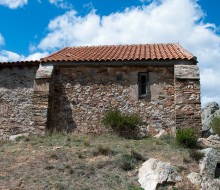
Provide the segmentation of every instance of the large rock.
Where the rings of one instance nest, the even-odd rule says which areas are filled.
[[[139,179],[138,181],[142,185],[140,186],[146,190],[156,190],[157,186],[161,184],[171,183],[175,183],[180,181],[183,179],[177,171],[177,168],[173,166],[169,163],[165,163],[153,158],[150,158],[150,159],[143,163],[141,169],[140,167],[138,175]]]
[[[215,171],[217,164],[217,163],[219,159],[219,155],[218,153],[215,149],[209,148],[205,149],[204,149],[199,152],[205,153],[204,154],[205,156],[204,157],[200,162],[199,166],[200,170],[200,174],[212,179],[215,177]]]
[[[220,179],[214,179],[215,175],[215,172],[218,160],[219,160],[219,155],[217,151],[211,148],[207,148],[200,151],[204,153],[204,157],[200,160],[199,168],[200,166],[200,173],[191,172],[193,173],[191,173],[187,176],[190,181],[196,186],[200,188],[202,190],[219,190],[220,188]]]
[[[192,183],[198,188],[202,190],[219,190],[220,188],[220,179],[211,179],[194,172],[191,173],[187,176],[188,178],[191,182]]]
[[[210,124],[213,118],[213,117],[218,116],[220,116],[220,107],[217,103],[213,102],[209,102],[211,103],[206,104],[204,108],[202,110],[202,115],[201,113],[202,119],[202,129],[205,136],[208,136],[213,133],[212,129],[210,128]]]

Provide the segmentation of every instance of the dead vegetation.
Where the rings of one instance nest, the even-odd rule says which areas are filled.
[[[111,135],[99,135],[101,136],[87,135],[82,136],[74,135],[54,134],[56,135],[47,135],[40,137],[29,137],[21,139],[16,142],[6,142],[0,144],[0,189],[48,189],[96,190],[117,190],[121,189],[126,190],[141,190],[137,176],[139,166],[150,157],[158,158],[162,161],[169,162],[180,168],[181,173],[185,175],[193,171],[197,171],[198,165],[194,160],[190,158],[187,149],[177,147],[174,143],[171,137],[162,140],[151,138],[147,138],[139,140],[126,139]],[[177,189],[182,189],[180,185]]]

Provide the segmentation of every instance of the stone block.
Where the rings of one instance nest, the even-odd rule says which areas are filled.
[[[194,79],[198,80],[200,79],[199,70],[198,66],[196,65],[174,65],[174,72],[175,78],[182,79]]]

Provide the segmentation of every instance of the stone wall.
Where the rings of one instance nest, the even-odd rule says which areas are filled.
[[[200,82],[199,71],[198,66],[194,65],[175,65],[174,69],[175,75],[175,100],[176,108],[175,106],[176,114],[176,129],[186,128],[190,127],[194,128],[198,131],[199,135],[202,128],[201,127],[201,113],[200,92]]]
[[[134,66],[125,67],[125,66],[116,67],[110,66],[94,67],[77,66],[79,67],[66,67],[56,67],[54,75],[54,88],[50,121],[50,126],[51,130],[60,130],[64,129],[68,131],[77,131],[81,133],[101,133],[105,131],[105,128],[101,125],[101,120],[106,111],[114,107],[118,108],[123,112],[129,112],[138,113],[146,123],[144,127],[148,129],[149,133],[153,133],[160,129],[172,130],[175,125],[174,85],[174,73],[173,66],[168,67]],[[149,72],[150,79],[151,99],[138,99],[138,72]]]
[[[21,67],[23,68],[15,67],[10,68],[6,67],[2,67],[0,70],[0,138],[5,138],[11,135],[20,133],[33,132],[34,134],[35,128],[33,127],[32,116],[32,106],[33,84],[38,67]]]
[[[146,134],[155,135],[161,128],[170,131],[181,128],[190,127],[196,128],[199,132],[201,128],[200,84],[198,67],[194,65],[154,66],[131,66],[95,66],[57,65],[49,64],[41,66],[22,67],[14,66],[10,68],[6,67],[0,67],[0,138],[6,138],[11,135],[24,133],[39,134],[44,133],[47,129],[52,131],[56,130],[59,131],[64,130],[70,132],[75,131],[81,133],[103,133],[108,131],[101,123],[102,118],[107,110],[116,107],[125,113],[138,113],[142,118],[144,122],[141,130]],[[138,98],[138,72],[149,72],[150,98]]]

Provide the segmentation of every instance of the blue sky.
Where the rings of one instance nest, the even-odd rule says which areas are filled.
[[[220,42],[220,14],[218,10],[220,6],[220,0],[116,0],[34,0],[0,0],[0,61],[10,61],[38,59],[65,46],[94,45],[115,44],[154,43],[178,42],[185,48],[198,57],[199,65],[201,74],[202,100],[203,104],[212,101],[220,102],[220,82]]]

